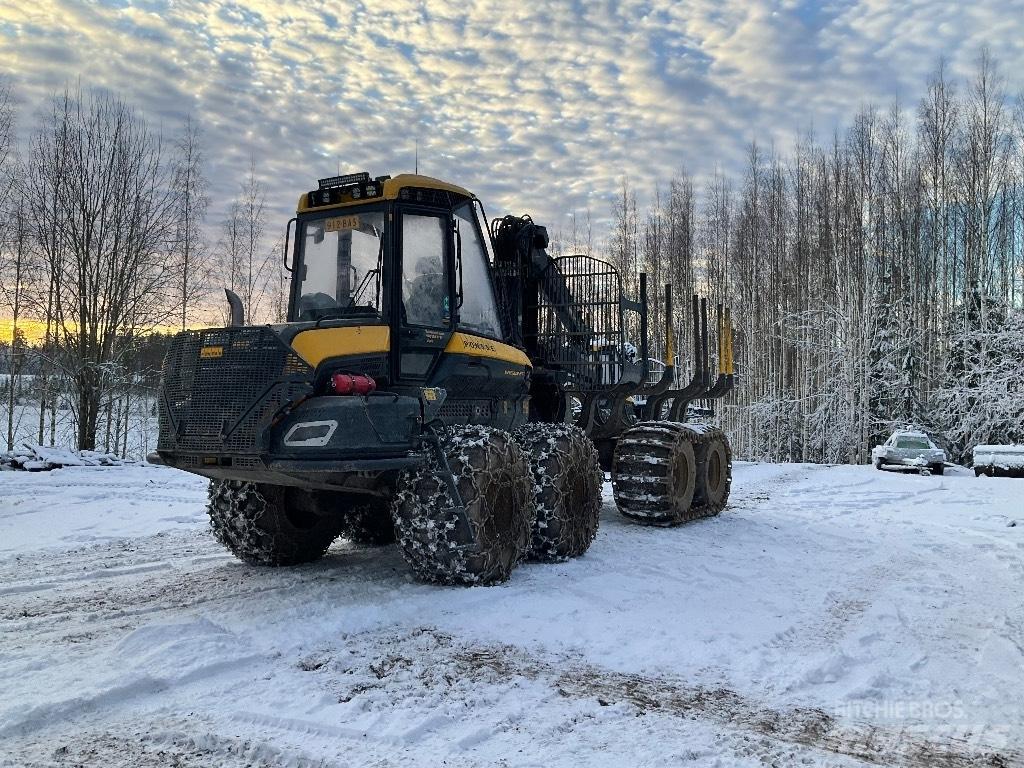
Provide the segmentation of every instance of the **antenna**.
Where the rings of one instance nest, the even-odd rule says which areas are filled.
[[[415,169],[414,173],[418,175],[418,137],[415,141]]]

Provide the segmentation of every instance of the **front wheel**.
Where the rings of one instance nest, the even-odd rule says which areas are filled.
[[[321,505],[315,492],[289,487],[230,480],[210,482],[208,510],[214,537],[241,560],[254,565],[285,566],[315,561],[323,555],[340,532],[340,518],[319,514]]]
[[[519,447],[507,432],[482,426],[447,427],[441,435],[441,444],[464,506],[455,506],[444,475],[446,470],[432,451],[418,468],[404,471],[400,477],[392,509],[398,542],[405,558],[417,577],[425,581],[447,584],[493,584],[507,580],[513,569],[526,555],[535,516],[532,494],[532,483],[527,463]]]
[[[876,458],[874,461],[874,467],[878,470],[882,470],[883,468],[883,462],[881,458]]]
[[[943,475],[945,468],[944,464],[939,463],[930,465],[931,473],[937,475]]]
[[[536,561],[555,562],[582,555],[589,547],[597,532],[602,504],[603,475],[595,446],[582,430],[572,425],[549,423],[530,423],[513,432],[513,438],[522,448],[529,465],[533,481],[533,498],[536,508],[536,520],[533,526],[529,558]]]
[[[390,509],[391,503],[389,499],[370,498],[349,505],[341,514],[340,536],[358,544],[376,546],[390,544],[395,541],[395,531]]]

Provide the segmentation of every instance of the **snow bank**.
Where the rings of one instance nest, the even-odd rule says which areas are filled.
[[[995,469],[1007,471],[1024,472],[1024,445],[977,445],[973,451],[973,468]]]
[[[83,466],[89,467],[108,466],[120,466],[130,462],[113,454],[95,451],[77,451],[49,446],[42,446],[30,443],[25,443],[12,451],[0,452],[0,470],[47,471],[62,467]]]

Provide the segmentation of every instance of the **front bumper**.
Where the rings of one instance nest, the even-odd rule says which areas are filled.
[[[914,455],[886,453],[879,457],[884,464],[913,467],[937,465],[945,463],[946,459],[945,455],[923,453]]]
[[[255,445],[250,451],[210,450],[201,452],[161,448],[158,453],[161,463],[215,479],[229,479],[326,489],[352,488],[354,476],[394,472],[421,462],[422,411],[419,399],[390,393],[377,393],[367,396],[327,396],[308,398],[266,429],[265,450]]]

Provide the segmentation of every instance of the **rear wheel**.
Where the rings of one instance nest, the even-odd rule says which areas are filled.
[[[323,504],[315,492],[289,487],[230,480],[210,482],[208,509],[212,530],[217,540],[243,561],[254,565],[281,566],[310,562],[320,558],[340,532],[340,517],[317,514]]]
[[[520,445],[529,464],[533,482],[533,495],[536,511],[529,552],[530,559],[549,562],[556,562],[581,555],[588,549],[596,534],[599,523],[603,477],[595,447],[583,431],[571,424],[533,423],[517,429],[512,438]]]
[[[939,463],[930,465],[931,473],[937,475],[943,475],[945,468],[944,464]]]
[[[613,491],[616,504],[623,515],[640,523],[658,525],[674,525],[694,518],[691,508],[694,497],[696,477],[696,461],[692,442],[693,434],[683,423],[667,421],[643,422],[623,432],[616,444],[612,468]]]
[[[731,451],[725,434],[718,428],[697,426],[690,429],[694,431],[694,451],[696,466],[696,478],[692,514],[702,516],[709,516],[717,514],[724,508],[728,500],[731,487]]]
[[[507,432],[482,426],[458,426],[445,429],[441,436],[442,445],[464,506],[455,506],[443,474],[445,470],[432,451],[420,467],[402,472],[392,508],[398,542],[405,558],[418,578],[427,581],[449,584],[490,584],[504,581],[527,553],[535,514],[532,498],[532,482],[526,461],[520,449]]]

